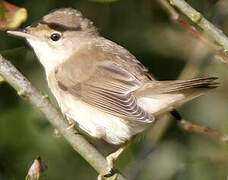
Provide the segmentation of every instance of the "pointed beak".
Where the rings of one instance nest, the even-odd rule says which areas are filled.
[[[15,36],[22,37],[27,39],[28,38],[32,38],[33,37],[29,32],[27,28],[23,28],[25,29],[11,30],[6,32],[8,33]]]

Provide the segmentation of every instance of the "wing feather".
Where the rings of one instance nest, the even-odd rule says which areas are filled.
[[[80,99],[86,103],[107,113],[132,121],[142,122],[145,123],[149,123],[153,121],[154,117],[145,111],[137,104],[137,100],[132,92],[137,89],[141,86],[141,82],[133,75],[116,63],[109,61],[99,62],[94,72],[91,76],[80,82],[72,83],[72,77],[71,80],[71,86],[66,88],[73,96],[80,94]],[[58,78],[60,75],[55,76]],[[63,84],[63,82],[60,83]]]

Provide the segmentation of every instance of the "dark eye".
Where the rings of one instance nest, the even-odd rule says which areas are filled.
[[[50,38],[52,39],[50,40],[57,41],[61,38],[61,35],[58,33],[53,33]]]

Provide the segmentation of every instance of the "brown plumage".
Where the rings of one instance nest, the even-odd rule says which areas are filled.
[[[97,108],[105,112],[129,120],[150,123],[155,119],[141,108],[137,103],[137,99],[142,96],[157,94],[178,93],[184,93],[187,89],[196,88],[200,88],[199,92],[212,88],[217,87],[216,77],[204,78],[189,80],[163,81],[157,81],[150,78],[148,70],[127,51],[121,47],[114,43],[104,39],[96,41],[89,44],[89,47],[86,46],[79,50],[80,52],[74,55],[72,59],[67,60],[56,68],[54,75],[60,89],[67,92],[88,104]],[[106,42],[103,44],[98,44],[101,42]]]
[[[183,104],[217,86],[216,77],[203,78],[188,80],[162,81],[158,81],[153,78],[147,69],[129,52],[124,48],[115,43],[100,36],[92,22],[82,16],[80,12],[74,9],[68,8],[63,8],[52,12],[45,16],[38,22],[19,31],[10,31],[11,34],[17,35],[26,38],[34,50],[45,70],[49,86],[57,101],[63,113],[67,118],[77,122],[82,129],[90,135],[94,137],[104,139],[107,143],[118,145],[124,144],[130,140],[134,135],[140,133],[153,124],[158,116],[171,111]],[[113,160],[117,158],[124,148],[120,148],[114,155],[109,156],[108,161],[111,170],[113,164]]]

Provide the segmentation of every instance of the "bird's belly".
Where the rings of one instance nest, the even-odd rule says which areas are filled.
[[[144,122],[143,124],[141,123],[131,122],[101,111],[79,100],[76,100],[71,97],[68,98],[64,100],[66,101],[59,104],[64,114],[69,118],[75,121],[79,124],[80,128],[87,132],[90,135],[97,138],[101,138],[111,144],[120,144],[124,143],[128,140],[134,135],[138,133],[143,131],[146,128]]]

